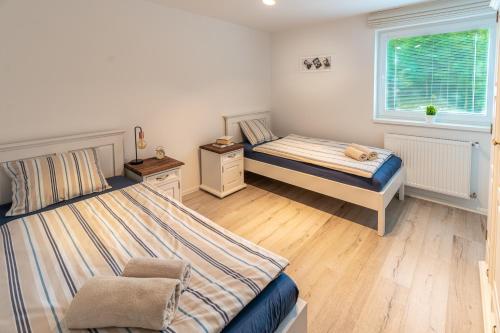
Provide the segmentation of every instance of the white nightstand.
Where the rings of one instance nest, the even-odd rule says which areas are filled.
[[[218,148],[210,144],[199,147],[201,150],[201,182],[200,189],[204,190],[221,198],[247,187],[244,181],[244,164],[243,145],[239,144],[223,148]]]
[[[125,168],[126,176],[137,181],[145,181],[158,187],[168,195],[179,201],[182,201],[181,171],[181,167],[184,163],[168,157],[163,158],[165,159],[159,160],[152,158],[147,159],[141,164],[137,165],[133,165],[129,163],[125,164]]]

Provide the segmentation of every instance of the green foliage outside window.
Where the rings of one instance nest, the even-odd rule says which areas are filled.
[[[442,111],[466,113],[486,113],[488,59],[489,45],[489,29],[477,29],[468,31],[392,39],[388,42],[387,51],[386,96],[386,111],[426,111],[426,106],[431,104]]]

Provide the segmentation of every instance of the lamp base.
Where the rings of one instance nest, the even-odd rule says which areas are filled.
[[[138,165],[143,164],[144,161],[140,159],[137,159],[130,161],[129,164],[134,165]]]

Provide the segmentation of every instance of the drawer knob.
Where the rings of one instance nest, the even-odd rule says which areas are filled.
[[[171,175],[167,174],[166,175],[157,177],[156,178],[157,181],[162,181],[166,179]]]
[[[233,158],[237,155],[233,154],[231,154],[226,157],[230,158]]]

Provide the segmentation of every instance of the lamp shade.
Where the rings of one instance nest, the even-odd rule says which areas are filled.
[[[135,150],[135,156],[136,158],[129,163],[133,165],[138,165],[143,163],[143,160],[139,159],[138,156],[138,149],[144,149],[147,147],[147,143],[144,138],[145,137],[144,132],[140,126],[136,126],[134,129]]]
[[[147,146],[147,141],[146,143],[144,136],[145,138],[144,131],[141,129],[138,134],[139,138],[137,142],[137,148],[140,149],[145,149]]]

